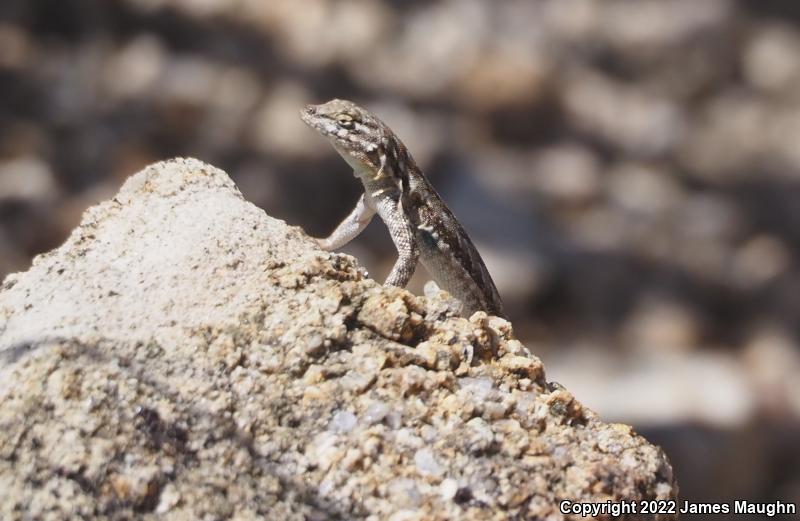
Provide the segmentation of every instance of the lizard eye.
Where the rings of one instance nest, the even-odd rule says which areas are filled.
[[[341,126],[348,129],[353,128],[354,124],[353,118],[346,114],[341,114],[337,116],[337,123]]]

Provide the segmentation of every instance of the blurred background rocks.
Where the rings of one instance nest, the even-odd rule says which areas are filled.
[[[61,244],[86,207],[113,194],[126,177],[152,161],[177,156],[194,156],[229,171],[249,200],[315,236],[327,234],[357,199],[360,188],[331,147],[302,124],[296,114],[304,104],[339,97],[354,99],[374,110],[395,129],[476,241],[500,289],[520,338],[545,360],[549,377],[563,383],[606,419],[631,423],[672,457],[684,498],[701,501],[735,499],[800,501],[800,262],[800,8],[791,0],[671,0],[509,0],[504,2],[365,0],[4,0],[0,5],[0,275],[26,269],[32,256]],[[384,227],[375,223],[348,248],[381,281],[396,257]],[[427,275],[420,269],[410,289],[420,294]]]

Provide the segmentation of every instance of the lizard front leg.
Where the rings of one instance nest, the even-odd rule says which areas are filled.
[[[376,212],[376,210],[366,203],[365,194],[362,195],[351,212],[337,227],[328,237],[322,239],[318,238],[314,239],[323,250],[331,251],[341,247],[348,243],[360,233],[361,233],[370,222]]]
[[[384,284],[388,286],[406,287],[413,274],[419,258],[419,248],[411,224],[402,208],[401,203],[387,196],[376,201],[377,211],[389,230],[392,239],[398,252],[398,258]]]

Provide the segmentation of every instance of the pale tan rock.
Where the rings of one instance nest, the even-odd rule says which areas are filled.
[[[321,252],[300,229],[285,225],[244,200],[225,173],[195,160],[181,159],[153,165],[129,179],[116,198],[89,209],[64,246],[37,258],[29,271],[6,278],[0,296],[0,519],[173,519],[561,519],[557,500],[594,501],[676,497],[676,484],[665,455],[626,426],[604,424],[566,390],[547,385],[541,362],[514,338],[511,323],[479,312],[465,320],[439,295],[426,299],[367,279],[352,257]]]

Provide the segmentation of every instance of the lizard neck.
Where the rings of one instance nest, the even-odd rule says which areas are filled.
[[[364,163],[353,156],[350,152],[333,141],[330,141],[337,152],[353,170],[356,177],[362,177],[369,174],[371,169],[364,164]]]
[[[383,172],[379,172],[376,168],[359,160],[341,147],[334,144],[334,148],[353,170],[353,175],[362,182],[366,193],[372,197],[377,198],[388,196],[399,196],[400,188],[395,179],[394,172],[391,166],[387,167]]]

